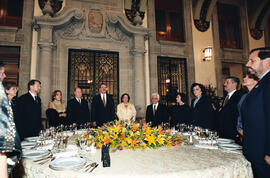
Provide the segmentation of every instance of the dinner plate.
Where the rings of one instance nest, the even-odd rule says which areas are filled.
[[[22,149],[28,149],[33,147],[38,143],[34,142],[22,141],[21,144]]]
[[[223,138],[219,138],[218,137],[217,142],[223,144],[230,143],[234,143],[235,141],[231,139]]]
[[[86,160],[82,158],[78,157],[66,157],[64,158],[58,158],[52,161],[49,165],[50,168],[54,170],[60,171],[65,170],[70,170],[79,168],[83,166],[86,162]]]
[[[40,138],[37,136],[33,137],[28,137],[24,138],[25,141],[34,142],[35,142]]]
[[[24,158],[28,158],[32,159],[41,158],[46,156],[49,155],[49,151],[45,150],[26,150],[28,151],[23,151],[22,157]]]
[[[232,150],[238,150],[242,149],[242,146],[241,146],[237,144],[232,143],[228,144],[218,144],[219,147],[223,149]]]

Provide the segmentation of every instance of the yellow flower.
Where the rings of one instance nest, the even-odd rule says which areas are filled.
[[[164,143],[164,139],[165,140],[160,134],[157,138],[157,142],[161,145],[165,144]]]
[[[148,145],[151,145],[153,143],[155,145],[156,145],[155,142],[155,136],[151,134],[152,135],[146,135],[146,138],[144,140],[148,141]]]

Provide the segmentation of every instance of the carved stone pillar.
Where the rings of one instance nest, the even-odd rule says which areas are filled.
[[[134,34],[134,49],[133,53],[134,57],[134,81],[135,79],[134,86],[134,93],[135,99],[134,97],[134,102],[137,112],[137,117],[145,117],[146,103],[146,98],[145,100],[146,95],[145,80],[145,68],[144,64],[145,64],[144,60],[145,46],[144,39],[144,35],[140,34]]]
[[[40,52],[38,64],[39,64],[37,74],[38,79],[41,81],[41,85],[42,87],[40,95],[42,102],[42,108],[44,112],[47,107],[49,100],[50,102],[52,89],[51,87],[52,79],[52,55],[53,51],[52,34],[53,28],[52,26],[44,25],[40,25],[40,36],[38,44],[40,49]]]

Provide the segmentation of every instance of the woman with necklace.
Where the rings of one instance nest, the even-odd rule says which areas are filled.
[[[119,120],[131,120],[135,121],[136,119],[136,112],[135,108],[133,104],[129,103],[130,99],[130,98],[129,94],[125,93],[121,96],[121,103],[117,105],[117,116]]]
[[[49,102],[48,108],[49,108],[46,112],[47,115],[49,120],[49,126],[53,126],[55,127],[62,124],[65,125],[69,124],[68,123],[67,121],[66,106],[63,102],[62,99],[62,92],[59,90],[55,90],[52,95],[52,100],[53,101]]]

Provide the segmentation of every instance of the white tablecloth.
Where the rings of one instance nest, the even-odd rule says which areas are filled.
[[[210,178],[214,177],[219,178],[244,178],[253,177],[250,163],[244,158],[242,154],[225,152],[221,150],[214,150],[198,148],[191,146],[175,146],[175,147],[155,149],[147,149],[143,151],[139,150],[126,150],[110,153],[111,161],[111,167],[107,168],[102,168],[101,155],[100,149],[94,154],[90,154],[84,155],[88,158],[86,159],[98,162],[99,166],[91,173],[86,173],[82,170],[66,171],[54,171],[48,167],[49,163],[42,165],[35,163],[31,160],[24,160],[25,177],[38,178],[75,178],[79,177],[83,178],[88,177],[113,177],[117,178],[136,177],[154,178],[165,177],[171,178],[176,177],[187,177],[192,178],[196,177],[205,178]]]

